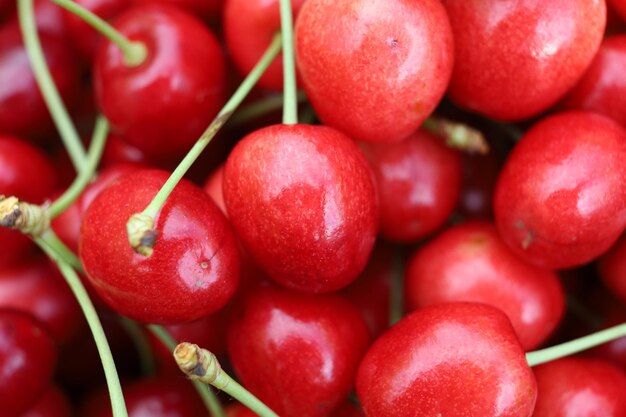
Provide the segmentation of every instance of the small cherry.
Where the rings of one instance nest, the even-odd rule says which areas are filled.
[[[18,417],[72,417],[72,412],[69,400],[67,397],[58,387],[51,385],[39,398],[32,407]]]

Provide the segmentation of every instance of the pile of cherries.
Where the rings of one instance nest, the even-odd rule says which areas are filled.
[[[626,0],[601,0],[290,0],[295,27],[280,0],[73,0],[112,25],[121,43],[104,38],[63,0],[34,0],[34,22],[48,71],[61,100],[50,103],[39,89],[47,84],[34,74],[32,48],[25,42],[33,0],[0,0],[0,196],[0,279],[0,417],[119,417],[111,384],[119,373],[129,417],[201,417],[210,412],[178,368],[168,347],[148,329],[157,324],[178,342],[191,342],[214,353],[228,373],[276,414],[242,406],[237,395],[217,394],[225,410],[211,416],[352,417],[626,417],[626,337],[624,325],[604,332],[608,343],[568,356],[598,342],[586,336],[626,320]],[[88,310],[93,301],[117,366],[101,371],[102,345]],[[66,106],[83,142],[67,142],[68,129],[50,114]],[[208,147],[189,171],[178,164],[198,139]],[[109,131],[100,157],[94,128],[105,120]],[[481,137],[487,153],[477,154],[465,142],[470,133]],[[173,170],[187,174],[161,198]],[[71,278],[77,271],[90,297],[81,297]],[[240,91],[252,76],[259,80],[243,103]],[[281,32],[284,54],[267,59]],[[57,210],[73,186],[81,192]],[[537,350],[579,338],[578,342]],[[294,81],[302,91],[296,100]]]

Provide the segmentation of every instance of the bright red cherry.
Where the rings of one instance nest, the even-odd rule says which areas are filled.
[[[0,400],[2,416],[11,417],[16,417],[33,405],[37,399],[46,389],[51,380],[57,357],[56,347],[54,341],[43,329],[40,324],[28,314],[8,309],[0,309],[0,376]]]
[[[588,70],[583,77],[569,94],[563,104],[565,108],[572,109],[588,110],[606,115],[626,127],[626,80],[624,76],[624,68],[626,68],[626,35],[616,35],[605,39]]]
[[[397,142],[413,133],[432,112],[446,90],[453,66],[453,40],[449,22],[441,2],[436,0],[423,0],[418,2],[411,0],[308,0],[302,8],[296,24],[296,55],[302,81],[308,97],[317,114],[324,123],[341,130],[353,138],[369,142]]]
[[[131,144],[153,157],[163,159],[175,159],[186,152],[199,137],[223,104],[225,89],[225,69],[224,58],[217,39],[202,22],[193,16],[177,8],[163,5],[145,5],[128,9],[115,20],[114,25],[120,32],[131,40],[143,42],[149,52],[145,62],[135,68],[125,65],[120,49],[110,42],[103,43],[96,58],[94,73],[94,84],[99,107],[111,123],[113,131]]]
[[[405,280],[405,294],[408,309],[412,310],[433,304],[457,301],[481,302],[500,309],[509,317],[523,348],[527,351],[536,347],[550,335],[559,323],[565,308],[563,291],[556,273],[535,267],[524,262],[502,241],[493,225],[486,222],[473,222],[450,228],[418,250],[408,263]]]
[[[615,243],[608,252],[599,259],[598,266],[600,276],[605,284],[623,303],[626,302],[626,235],[625,235]]]
[[[240,316],[234,318],[229,328],[228,343],[229,357],[242,384],[278,414],[285,417],[328,417],[345,398],[353,386],[356,369],[369,341],[368,330],[357,309],[345,299],[335,295],[309,295],[278,289],[264,288],[249,297]]]
[[[86,272],[99,295],[117,311],[132,318],[143,322],[167,324],[194,320],[218,310],[231,298],[237,286],[239,271],[239,259],[236,242],[227,220],[203,190],[184,180],[179,183],[155,219],[155,229],[158,234],[153,253],[148,257],[135,253],[129,244],[126,225],[131,215],[144,209],[168,178],[168,172],[156,170],[140,170],[120,178],[99,194],[85,213],[81,227],[80,254]]]
[[[581,416],[614,417],[622,417],[626,415],[626,398],[623,394],[626,390],[626,373],[604,361],[586,358],[571,357],[557,360],[539,366],[533,369],[536,377],[538,390],[537,401],[533,417],[577,417]]]
[[[544,118],[527,132],[511,153],[500,175],[494,197],[495,218],[500,234],[509,246],[527,262],[550,269],[566,268],[584,264],[600,255],[610,247],[620,235],[626,224],[626,131],[613,121],[603,116],[585,112],[568,112]]]
[[[378,224],[377,198],[372,174],[367,162],[353,141],[334,129],[322,126],[300,125],[274,125],[253,132],[240,141],[229,156],[224,171],[224,196],[230,219],[238,235],[259,266],[273,279],[290,288],[310,292],[325,292],[337,290],[354,280],[364,268],[374,243]]]
[[[461,181],[461,159],[458,152],[446,146],[442,139],[424,131],[417,131],[402,142],[391,144],[383,144],[366,147],[365,154],[368,158],[376,176],[380,202],[380,233],[384,238],[398,242],[415,242],[429,235],[443,225],[450,216],[458,201]]]
[[[357,376],[356,388],[359,400],[367,416],[384,417],[444,416],[516,417],[531,417],[537,391],[534,377],[508,318],[500,311],[484,304],[464,303],[452,303],[426,307],[405,317],[383,335],[371,346],[361,363]]]
[[[32,407],[18,417],[71,417],[72,415],[70,404],[68,399],[64,393],[60,389],[53,385],[51,385],[39,398]]]

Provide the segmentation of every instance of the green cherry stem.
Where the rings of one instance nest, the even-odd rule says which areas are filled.
[[[107,22],[90,11],[70,0],[51,0],[56,4],[81,18],[83,20],[90,25],[103,36],[112,42],[122,51],[124,62],[127,66],[132,67],[139,66],[147,60],[148,52],[146,46],[141,42],[129,40]]]
[[[82,172],[86,165],[86,154],[77,132],[64,105],[47,66],[41,44],[37,32],[34,14],[33,0],[18,0],[18,15],[25,47],[30,60],[34,75],[48,109],[64,143],[64,145],[77,172]]]
[[[283,62],[284,84],[283,124],[298,124],[297,105],[297,98],[294,51],[293,22],[291,0],[280,0],[281,31],[283,35]]]
[[[109,125],[106,119],[102,116],[98,116],[95,126],[91,142],[87,156],[85,168],[76,178],[67,190],[56,200],[49,207],[49,215],[52,220],[59,215],[79,197],[92,178],[100,161],[104,148],[109,129]]]
[[[282,108],[284,101],[284,97],[281,95],[271,95],[253,103],[243,107],[234,114],[230,121],[229,126],[242,125],[263,115]],[[296,99],[298,103],[306,102],[306,94],[302,91],[298,91]]]
[[[281,34],[276,34],[265,53],[228,101],[191,149],[179,164],[151,202],[147,206],[142,213],[134,214],[127,223],[127,229],[130,243],[135,251],[149,257],[155,242],[154,219],[175,187],[195,161],[221,128],[229,119],[279,53],[281,48]]]
[[[625,323],[564,343],[551,347],[527,353],[526,358],[528,363],[531,367],[574,354],[607,342],[626,336],[626,323]]]
[[[207,409],[212,417],[227,417],[227,416],[222,406],[217,397],[209,387],[199,381],[193,380],[192,382],[196,390],[207,408]],[[148,329],[172,352],[176,349],[177,343],[168,331],[160,325],[147,325]]]
[[[35,240],[40,247],[57,265],[77,300],[83,312],[91,331],[99,353],[104,370],[114,417],[128,417],[124,399],[117,371],[107,339],[96,311],[81,281],[74,269],[59,256],[56,251],[49,246],[45,240],[38,238]]]
[[[227,393],[261,417],[277,417],[279,416],[256,397],[238,383],[225,372],[223,370],[214,354],[194,344],[188,343],[180,343],[174,351],[174,357],[179,367],[190,379],[199,381],[205,384],[209,384]]]
[[[430,117],[423,124],[424,129],[442,138],[448,147],[472,154],[472,153],[487,154],[489,151],[489,145],[485,137],[480,131],[465,124],[440,117]]]
[[[37,242],[42,244],[54,251],[57,257],[63,260],[67,264],[79,272],[84,273],[83,267],[80,261],[73,251],[68,248],[50,228],[40,236],[36,238]]]

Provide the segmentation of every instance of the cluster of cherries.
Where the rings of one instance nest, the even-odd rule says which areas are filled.
[[[626,43],[626,0],[601,0],[73,0],[0,0],[0,196],[0,296],[0,417],[122,417],[118,405],[131,417],[197,417],[210,415],[205,404],[185,379],[155,326],[178,342],[192,342],[214,354],[247,391],[225,391],[252,409],[221,393],[226,409],[211,408],[212,417],[467,417],[626,417],[626,340],[623,326],[590,341],[586,334],[626,321]],[[117,367],[106,367],[107,390],[90,330],[103,357],[94,320],[103,324]],[[484,137],[491,151],[479,156],[463,148],[469,131]],[[48,83],[37,73],[30,36],[35,32],[50,76]],[[58,108],[67,107],[77,127],[59,121]],[[579,355],[560,358],[597,342],[616,339]],[[118,372],[122,379],[123,400],[111,388]],[[191,376],[207,378],[207,368],[196,363]],[[282,124],[274,106],[284,89]],[[580,337],[580,341],[543,350],[535,349]],[[310,115],[311,124],[298,123],[297,111]],[[88,315],[93,301],[101,318]],[[54,88],[58,102],[41,88]],[[295,80],[304,92],[296,99]],[[95,122],[98,127],[85,152]],[[190,171],[191,162],[208,146]],[[83,284],[90,297],[80,298]]]

